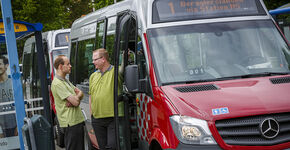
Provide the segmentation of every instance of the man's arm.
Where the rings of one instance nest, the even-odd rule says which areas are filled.
[[[89,109],[92,116],[91,102],[91,95],[89,95]]]
[[[83,92],[77,88],[75,88],[75,90],[76,96],[72,95],[71,95],[66,98],[68,102],[74,106],[79,106],[81,99],[82,101],[83,96]],[[68,107],[68,104],[67,105]]]

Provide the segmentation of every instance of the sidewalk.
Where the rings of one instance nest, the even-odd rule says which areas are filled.
[[[55,150],[65,150],[65,148],[61,148],[58,146],[57,145],[55,140]]]

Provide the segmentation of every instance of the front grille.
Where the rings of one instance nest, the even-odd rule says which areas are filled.
[[[198,85],[190,86],[176,87],[174,88],[180,92],[184,93],[188,92],[192,92],[207,91],[212,90],[216,90],[220,89],[215,85],[211,84],[208,84],[204,85]]]
[[[281,78],[271,78],[270,80],[273,84],[277,84],[290,83],[290,77],[283,77]]]
[[[272,114],[256,116],[238,118],[222,120],[217,120],[215,123],[216,127],[224,142],[230,145],[253,146],[266,146],[279,144],[287,142],[290,142],[290,113],[282,113],[278,114]],[[263,137],[261,132],[260,129],[260,125],[266,118],[271,118],[275,119],[278,123],[279,125],[279,130],[280,130],[278,134],[275,138],[270,139]]]

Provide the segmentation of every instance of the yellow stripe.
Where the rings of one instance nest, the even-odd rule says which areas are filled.
[[[14,23],[14,31],[17,32],[23,32],[27,31],[27,29],[26,25],[17,23]],[[3,21],[2,23],[1,21],[0,26],[0,34],[4,34],[5,33]]]

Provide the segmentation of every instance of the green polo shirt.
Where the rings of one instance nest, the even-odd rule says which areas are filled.
[[[61,79],[61,77],[56,76],[53,81],[51,85],[51,90],[54,97],[55,104],[55,108],[56,110],[59,123],[60,127],[66,127],[75,125],[80,123],[84,121],[84,119],[83,115],[79,106],[75,107],[67,107],[66,104],[67,100],[65,99],[71,95],[75,95],[74,96],[77,94],[73,91],[76,87],[66,79]]]
[[[106,70],[103,74],[99,71],[94,72],[90,77],[89,82],[89,94],[91,97],[91,104],[92,114],[94,118],[101,118],[114,117],[114,67],[110,66],[107,71]],[[122,108],[123,103],[119,103],[118,105],[119,111],[119,115],[123,116],[123,106]],[[119,74],[119,78],[118,80],[119,84],[118,93],[120,93],[122,77],[122,74]]]

